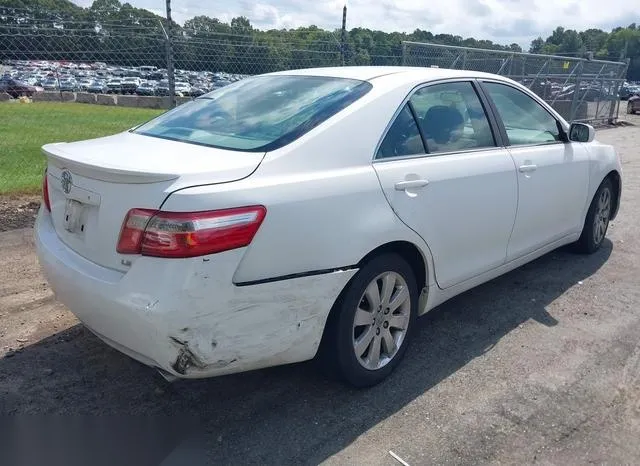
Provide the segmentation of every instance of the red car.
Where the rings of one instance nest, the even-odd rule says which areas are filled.
[[[19,81],[13,78],[9,77],[2,77],[0,80],[0,92],[4,92],[8,94],[13,98],[17,98],[21,96],[26,96],[30,97],[37,92],[41,91],[42,89]]]

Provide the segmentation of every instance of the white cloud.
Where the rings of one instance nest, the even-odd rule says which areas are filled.
[[[633,22],[640,22],[640,13],[637,7],[637,0],[480,0],[448,0],[440,2],[428,2],[424,0],[348,0],[347,28],[362,27],[387,31],[403,31],[410,32],[418,28],[436,33],[446,33],[480,39],[487,39],[506,44],[516,42],[526,48],[532,39],[540,35],[546,38],[557,25],[580,30],[595,27],[607,29],[619,25],[625,26]],[[245,15],[258,28],[290,28],[314,24],[327,29],[336,29],[341,26],[343,0],[236,0],[172,0],[173,18],[180,23],[196,15],[208,15],[227,22],[234,16]],[[133,6],[159,11],[158,0],[128,0]],[[92,0],[74,0],[85,7]]]

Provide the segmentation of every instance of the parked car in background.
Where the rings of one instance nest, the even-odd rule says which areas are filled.
[[[36,75],[32,74],[23,73],[23,74],[17,77],[17,80],[25,84],[33,86],[39,86],[39,79]]]
[[[77,81],[77,86],[79,91],[83,91],[84,92],[88,91],[89,86],[93,83],[93,79],[87,77],[83,77]]]
[[[208,92],[209,92],[209,89],[207,89],[203,86],[192,86],[190,92],[190,96],[195,97],[199,97],[203,95]]]
[[[159,81],[156,87],[155,93],[159,96],[169,96],[170,94],[169,89],[169,85],[168,80],[164,79]]]
[[[53,91],[58,90],[58,84],[59,84],[57,79],[53,77],[49,77],[42,80],[41,83],[42,88],[46,91]]]
[[[59,86],[59,91],[73,92],[78,90],[79,89],[78,84],[76,80],[72,78],[67,78],[63,79],[60,79]]]
[[[630,114],[640,113],[640,92],[637,94],[633,95],[628,98],[627,107],[627,113]]]
[[[40,86],[50,91],[58,90],[58,81],[76,80],[77,90],[88,91],[89,84],[97,79],[112,83],[111,93],[135,93],[139,85],[133,90],[133,84],[122,86],[122,80],[135,82],[139,79],[141,84],[145,80],[157,83],[162,80],[167,81],[167,69],[156,69],[152,66],[132,67],[101,63],[82,63],[60,62],[41,60],[9,60],[4,62],[6,66],[5,73],[9,76],[25,84]],[[194,71],[182,69],[175,69],[176,82],[183,82],[189,84],[190,90],[186,86],[175,95],[198,96],[221,86],[229,84],[245,77],[245,75],[229,73],[218,71]],[[163,82],[160,87],[160,94],[168,96],[168,87]],[[179,90],[182,85],[178,84]],[[69,90],[66,84],[64,87]]]
[[[635,85],[626,83],[621,87],[620,94],[620,99],[622,100],[626,100],[635,95],[640,94],[640,85]]]
[[[95,80],[91,82],[87,88],[87,92],[94,93],[105,94],[109,92],[109,88],[104,80]]]
[[[109,93],[120,93],[122,89],[122,82],[120,78],[113,78],[107,81],[108,94]]]
[[[132,130],[94,140],[44,145],[48,168],[43,178],[43,200],[34,230],[38,257],[56,297],[103,341],[170,378],[203,378],[319,358],[330,371],[357,387],[372,386],[389,376],[401,361],[416,328],[416,318],[457,295],[567,244],[584,253],[594,253],[603,245],[610,221],[617,215],[622,185],[620,160],[614,148],[596,141],[593,126],[568,122],[528,88],[500,75],[448,69],[360,66],[287,71],[248,78],[184,104]]]
[[[30,97],[34,95],[34,94],[43,90],[41,87],[34,86],[7,76],[0,78],[0,92],[4,92],[8,94],[12,97],[17,98],[21,96],[25,96]]]
[[[136,89],[135,94],[143,96],[152,96],[156,95],[156,91],[157,85],[154,81],[145,81],[140,84]]]
[[[589,102],[595,102],[601,100],[608,100],[616,98],[614,93],[609,93],[608,90],[597,85],[593,86],[584,84],[579,87],[577,97],[578,101]],[[554,96],[558,100],[573,100],[575,92],[576,92],[575,85],[570,85]]]
[[[191,94],[191,87],[189,83],[181,81],[176,81],[175,84],[175,92],[176,96],[180,96],[184,97],[192,95]]]
[[[218,79],[213,81],[212,82],[212,88],[215,89],[216,89],[227,86],[227,85],[231,84],[231,81],[230,80],[222,79]]]
[[[142,80],[138,77],[127,76],[122,79],[120,89],[121,93],[126,94],[134,94],[142,82]]]

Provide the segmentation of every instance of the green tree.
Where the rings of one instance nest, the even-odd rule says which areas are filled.
[[[217,33],[228,33],[230,28],[227,24],[223,23],[217,18],[213,18],[203,15],[196,16],[184,22],[184,29],[190,36],[204,36]]]
[[[530,53],[543,53],[543,49],[545,44],[545,40],[541,37],[539,36],[538,38],[534,39],[531,43],[529,50]]]
[[[162,67],[165,63],[165,40],[160,24],[166,28],[166,18],[119,0],[94,0],[90,7],[83,8],[68,0],[0,0],[0,59],[8,58],[101,61],[122,65],[154,65]],[[314,26],[286,29],[259,30],[252,26],[248,18],[239,15],[227,23],[216,18],[200,15],[187,20],[182,27],[175,23],[170,27],[177,68],[254,73],[301,67],[338,65],[340,61],[340,31],[330,31]],[[596,58],[615,60],[630,58],[628,80],[640,80],[640,28],[634,23],[626,27],[617,27],[609,32],[593,28],[578,32],[558,25],[547,38],[539,37],[532,41],[529,49],[531,53],[561,54],[581,57],[586,51],[594,52]],[[403,41],[425,42],[496,50],[521,51],[518,44],[502,45],[489,40],[450,34],[436,34],[419,28],[410,33],[381,31],[364,28],[354,28],[347,33],[346,64],[396,65],[401,63]],[[20,37],[19,48],[16,44],[15,37]],[[446,66],[448,58],[439,63]]]
[[[233,17],[230,24],[233,31],[237,33],[243,33],[252,32],[253,28],[248,18],[243,16],[238,17]]]
[[[608,33],[599,29],[595,29],[591,28],[593,29],[588,29],[579,33],[581,39],[586,50],[591,52],[598,53],[603,47],[608,37]]]
[[[566,54],[570,56],[580,56],[584,54],[584,48],[582,40],[579,34],[574,30],[566,30],[564,32],[562,40],[558,47],[557,52],[562,55]]]

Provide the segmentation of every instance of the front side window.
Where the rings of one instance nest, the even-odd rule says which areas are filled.
[[[537,102],[523,92],[510,86],[497,83],[485,82],[483,85],[496,106],[499,115],[503,122],[511,145],[523,145],[551,143],[562,141],[560,130],[556,119]]]
[[[293,141],[351,104],[367,93],[372,87],[370,83],[358,80],[330,77],[290,75],[275,75],[247,78],[209,93],[193,101],[180,106],[137,128],[134,132],[145,135],[233,150],[260,152],[274,150]]]
[[[455,152],[496,146],[488,119],[479,98],[470,82],[452,82],[427,86],[415,92],[410,100],[425,139],[426,146],[428,153]]]

